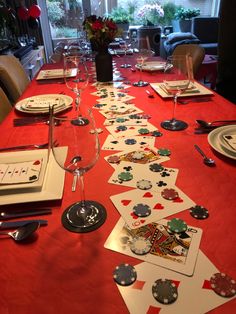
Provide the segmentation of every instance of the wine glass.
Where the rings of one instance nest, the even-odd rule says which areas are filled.
[[[148,37],[147,36],[145,37],[139,37],[138,40],[138,51],[136,54],[136,56],[137,66],[140,71],[140,76],[139,81],[133,83],[134,86],[140,87],[147,86],[149,83],[145,81],[143,81],[142,76],[143,65],[147,59],[153,56],[154,55],[154,51],[150,48],[150,45]]]
[[[173,95],[174,104],[172,118],[168,120],[161,122],[161,126],[166,129],[174,131],[182,130],[188,127],[187,123],[181,120],[177,120],[175,117],[175,114],[178,96],[185,92],[190,86],[191,80],[193,76],[191,72],[192,72],[192,68],[191,63],[192,59],[187,55],[177,55],[168,57],[165,65],[164,72],[164,77],[163,82],[160,86],[166,94]]]
[[[71,51],[64,54],[64,78],[67,88],[68,88],[73,91],[76,95],[75,102],[75,109],[78,113],[78,122],[82,126],[88,124],[88,120],[85,118],[81,116],[80,110],[81,98],[81,94],[86,87],[87,87],[89,80],[89,75],[85,60],[84,61],[83,55],[78,54],[78,51]]]
[[[98,135],[96,131],[95,124],[91,109],[83,109],[83,116],[90,122],[83,127],[80,127],[80,122],[78,117],[70,118],[64,118],[56,117],[51,112],[50,127],[50,141],[54,158],[60,167],[77,178],[80,188],[80,198],[81,200],[69,206],[64,212],[62,216],[62,223],[65,228],[73,232],[88,232],[99,228],[104,222],[106,218],[106,210],[100,203],[89,200],[85,200],[84,183],[84,174],[92,168],[96,163],[99,157],[100,149]],[[63,159],[60,151],[60,147],[67,147],[67,154],[65,159]],[[59,127],[55,127],[55,122],[60,120],[61,126]],[[56,139],[59,146],[54,146],[55,141]]]
[[[121,68],[130,68],[131,66],[131,64],[127,63],[127,52],[130,47],[131,47],[131,43],[129,35],[127,32],[124,32],[123,38],[122,39],[119,43],[120,48],[124,51],[124,56],[123,58],[124,62],[125,63],[121,64]]]

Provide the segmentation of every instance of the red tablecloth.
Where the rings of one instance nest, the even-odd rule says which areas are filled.
[[[85,174],[86,193],[87,199],[97,200],[106,207],[108,216],[104,225],[99,229],[93,232],[85,234],[70,233],[61,226],[61,216],[64,209],[73,202],[79,199],[78,193],[71,193],[72,175],[66,174],[63,200],[54,202],[42,202],[41,206],[51,206],[53,210],[52,215],[43,217],[48,220],[48,226],[40,228],[37,233],[38,237],[36,241],[22,245],[16,243],[10,239],[0,239],[0,314],[10,314],[101,313],[128,313],[126,306],[112,278],[112,273],[116,265],[125,262],[135,265],[139,260],[108,250],[103,247],[108,236],[114,227],[120,216],[118,212],[111,202],[109,197],[127,190],[127,188],[106,183],[114,170],[105,162],[104,157],[112,153],[111,151],[101,151],[101,156],[95,167]],[[131,87],[128,92],[135,97],[134,104],[152,116],[150,122],[158,127],[162,132],[164,136],[156,138],[156,147],[168,147],[171,151],[171,159],[164,165],[180,169],[176,185],[198,204],[205,206],[210,211],[210,217],[205,220],[197,220],[191,217],[187,210],[176,215],[190,224],[203,229],[203,235],[200,248],[219,270],[236,278],[236,237],[235,232],[236,220],[235,207],[236,162],[214,151],[208,143],[206,134],[198,135],[194,134],[195,119],[211,120],[236,118],[236,107],[228,101],[216,94],[212,97],[212,101],[200,103],[190,103],[186,105],[177,105],[176,116],[187,122],[189,126],[186,130],[177,132],[166,131],[160,128],[160,121],[171,117],[173,105],[172,100],[164,100],[157,95],[153,98],[148,98],[144,88]],[[0,147],[16,144],[32,143],[47,140],[48,126],[44,125],[21,127],[13,127],[12,119],[23,115],[13,110],[0,127]],[[74,96],[60,80],[43,82],[34,80],[21,98],[39,94],[64,92],[68,95]],[[194,148],[194,144],[198,144],[207,154],[216,160],[216,167],[211,168],[204,165],[200,155]],[[90,85],[82,96],[82,103],[92,106],[96,103],[96,97],[89,94],[95,89]],[[210,312],[212,313],[232,313],[236,307],[235,299]],[[102,145],[108,134],[103,124],[104,118],[98,111],[94,110],[97,126],[103,128],[104,132],[99,135]],[[144,77],[150,82],[161,81],[161,73],[144,73]],[[127,79],[132,82],[139,78],[139,74],[130,70],[122,70]],[[6,205],[7,208],[34,208],[35,204]],[[1,211],[6,206],[1,206]]]

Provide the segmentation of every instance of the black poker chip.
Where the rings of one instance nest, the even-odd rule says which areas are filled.
[[[127,130],[127,127],[123,125],[119,125],[119,127],[118,125],[116,129],[119,131],[123,131]]]
[[[160,164],[156,163],[152,163],[154,164],[149,165],[149,169],[154,172],[160,172],[165,168]]]
[[[137,143],[137,141],[136,140],[131,138],[132,139],[127,139],[125,140],[125,144],[129,145],[133,145]]]
[[[177,287],[175,284],[175,283],[168,279],[159,279],[155,281],[152,287],[152,293],[154,298],[159,302],[163,304],[170,304],[176,301],[178,297],[178,292]]]
[[[197,205],[195,206],[194,206],[189,209],[191,216],[197,219],[207,219],[209,217],[209,213],[207,209],[202,206],[198,205]]]
[[[137,273],[135,269],[132,265],[125,263],[127,264],[121,264],[117,266],[113,272],[113,278],[117,284],[124,286],[126,286],[130,285],[136,281],[137,277]]]
[[[149,206],[145,204],[140,203],[136,205],[133,208],[133,210],[134,214],[138,216],[139,217],[146,217],[150,215],[151,213],[151,208]]]

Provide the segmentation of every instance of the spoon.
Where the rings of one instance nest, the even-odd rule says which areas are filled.
[[[20,241],[24,240],[33,234],[38,228],[40,224],[39,222],[30,222],[32,223],[28,223],[20,227],[14,231],[10,232],[3,232],[5,231],[0,232],[0,234],[3,234],[8,235],[14,239],[16,241]]]
[[[149,90],[145,90],[149,98],[154,98],[154,96]]]
[[[212,159],[207,157],[203,151],[201,150],[199,146],[195,144],[194,146],[197,151],[203,156],[203,160],[205,164],[209,166],[213,166],[215,165],[215,161]]]
[[[212,127],[216,124],[236,124],[236,120],[218,120],[210,122],[209,122],[202,120],[196,120],[197,123],[203,127],[207,128],[208,127]]]

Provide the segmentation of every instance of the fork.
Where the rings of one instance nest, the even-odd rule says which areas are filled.
[[[10,147],[0,148],[0,152],[8,151],[12,150],[25,149],[35,148],[38,149],[42,149],[47,147],[49,143],[47,141],[46,143],[38,144],[31,144],[15,146]],[[56,142],[54,142],[54,146],[56,146],[59,144]]]

